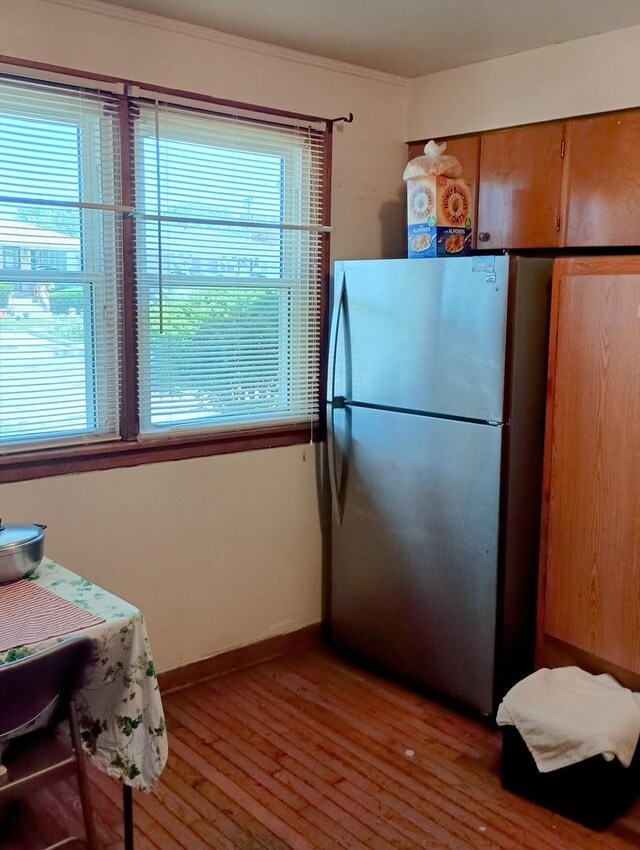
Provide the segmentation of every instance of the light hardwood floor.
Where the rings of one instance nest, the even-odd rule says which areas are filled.
[[[640,804],[605,833],[595,833],[502,790],[499,779],[500,734],[488,726],[444,707],[412,691],[345,663],[326,650],[317,650],[264,663],[164,696],[171,752],[168,766],[154,794],[135,793],[136,850],[342,850],[468,850],[636,850],[640,845]],[[71,785],[60,784],[17,812],[28,833],[18,841],[5,825],[0,847],[12,850],[31,850],[70,831],[79,832],[79,805]],[[123,844],[119,786],[92,770],[92,786],[101,843],[105,850],[120,850]]]

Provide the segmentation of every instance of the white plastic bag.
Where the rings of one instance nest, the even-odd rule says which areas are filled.
[[[439,144],[432,140],[425,145],[424,156],[416,157],[408,163],[403,174],[403,179],[406,180],[427,175],[436,175],[456,179],[462,177],[462,166],[457,158],[444,153],[447,147],[446,142]]]

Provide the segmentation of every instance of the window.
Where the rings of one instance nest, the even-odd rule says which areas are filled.
[[[321,205],[319,201],[322,134],[224,117],[202,115],[155,104],[139,104],[135,126],[136,215],[138,295],[140,431],[144,438],[160,434],[315,422],[318,417],[318,387],[320,300]]]
[[[28,448],[117,438],[119,413],[118,370],[118,280],[120,261],[119,223],[113,206],[119,202],[117,103],[108,97],[20,80],[0,81],[0,243],[4,265],[0,273],[0,448],[4,453]]]
[[[67,271],[67,257],[68,251],[61,247],[60,249],[36,250],[31,251],[31,270],[44,270]]]
[[[2,252],[3,264],[3,269],[12,270],[21,268],[21,253],[20,248],[5,245]]]
[[[240,111],[239,116],[210,104],[197,106],[160,102],[159,96],[137,90],[135,98],[111,82],[111,92],[0,76],[0,456],[22,463],[35,450],[55,459],[65,447],[83,447],[83,458],[95,453],[136,452],[135,458],[160,446],[228,442],[249,438],[299,433],[298,442],[319,426],[323,259],[328,254],[325,198],[327,129],[322,123]]]

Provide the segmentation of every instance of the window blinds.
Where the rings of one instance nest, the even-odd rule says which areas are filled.
[[[323,133],[313,128],[272,124],[257,120],[204,113],[140,99],[134,102],[134,147],[138,344],[138,379],[141,435],[145,437],[315,422],[318,417],[318,373],[319,369],[322,224]]]
[[[118,284],[121,252],[118,99],[112,95],[0,76],[0,451],[95,439],[111,439],[118,436],[119,316]]]
[[[223,114],[229,105],[175,101],[172,105],[158,102],[154,93],[114,83],[112,94],[77,79],[68,84],[0,73],[0,453],[120,438],[119,421],[125,422],[124,437],[128,440],[314,424],[318,420],[321,318],[322,260],[326,248],[324,218],[326,121],[234,107],[234,114]],[[121,169],[121,139],[128,167]]]

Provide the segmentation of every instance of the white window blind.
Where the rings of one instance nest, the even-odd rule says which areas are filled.
[[[141,100],[135,103],[136,243],[140,430],[143,437],[315,422],[318,417],[318,383],[320,328],[323,156],[323,134],[314,128],[277,125],[242,118],[219,116]]]
[[[7,77],[0,77],[0,452],[95,439],[111,439],[118,436],[119,316],[118,286],[121,248],[118,101],[110,95]]]

